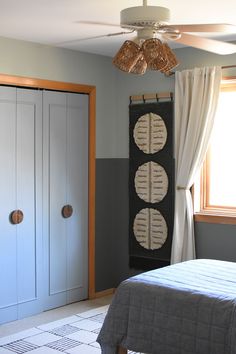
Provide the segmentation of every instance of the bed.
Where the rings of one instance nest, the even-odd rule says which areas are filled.
[[[115,293],[97,340],[101,347],[103,354],[127,353],[127,349],[137,352],[156,354],[236,354],[236,263],[213,260],[203,260],[199,259],[180,263],[137,275],[121,283]]]

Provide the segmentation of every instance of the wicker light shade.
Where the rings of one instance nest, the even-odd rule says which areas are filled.
[[[164,68],[160,69],[161,72],[166,73],[167,73],[174,68],[179,65],[179,63],[175,55],[171,49],[168,45],[167,43],[163,43],[163,47],[165,54],[166,57],[168,62],[166,66]]]
[[[147,68],[147,63],[144,57],[143,52],[141,56],[135,65],[130,72],[130,73],[137,74],[141,75],[145,73]]]
[[[148,68],[152,70],[160,70],[164,68],[168,63],[165,52],[163,49],[163,47],[162,43],[159,39],[155,38],[151,38],[144,41],[142,48],[147,64]]]
[[[140,49],[139,45],[132,41],[128,40],[126,41],[125,41],[120,49],[115,56],[113,60],[113,64],[121,70],[127,72],[131,72],[131,71],[142,56],[141,47]]]

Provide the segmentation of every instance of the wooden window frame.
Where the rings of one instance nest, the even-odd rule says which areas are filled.
[[[199,208],[200,210],[194,213],[194,220],[197,222],[202,222],[220,224],[218,223],[225,224],[236,224],[236,208],[217,205],[211,205],[209,202],[209,197],[210,189],[209,185],[210,177],[210,157],[211,151],[209,147],[201,172],[200,181],[200,204]],[[221,91],[232,91],[232,89],[236,90],[236,77],[229,77],[222,80],[221,87]],[[193,188],[193,199],[194,197],[194,186]]]

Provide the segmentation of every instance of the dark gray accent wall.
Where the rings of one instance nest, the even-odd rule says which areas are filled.
[[[129,268],[128,249],[128,232],[129,212],[128,183],[129,159],[115,158],[116,159],[96,159],[96,240],[95,247],[96,251],[95,258],[96,273],[95,275],[96,281],[95,290],[100,291],[115,287],[124,279],[137,273],[133,270]]]
[[[236,262],[236,225],[219,224],[215,224],[198,222],[199,223],[195,223],[195,230],[196,248],[197,258],[206,258],[222,260],[227,261],[231,261]]]

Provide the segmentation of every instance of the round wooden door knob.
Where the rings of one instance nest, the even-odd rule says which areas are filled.
[[[24,215],[22,211],[20,210],[15,210],[11,213],[10,217],[10,221],[11,219],[12,224],[19,224],[23,221]]]
[[[71,217],[72,213],[73,215],[73,209],[71,205],[65,205],[64,207],[63,205],[62,211],[62,215],[64,218],[68,218]]]

